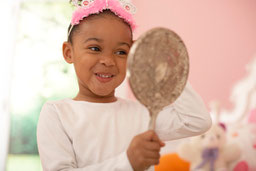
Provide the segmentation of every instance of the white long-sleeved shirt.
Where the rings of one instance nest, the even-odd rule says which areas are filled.
[[[53,101],[45,103],[40,114],[37,130],[37,138],[40,157],[44,171],[133,171],[132,167],[128,159],[126,151],[130,143],[134,136],[143,132],[147,131],[150,119],[149,113],[145,107],[137,102],[118,98],[117,101],[110,103],[95,103],[83,101],[77,101],[70,99],[66,99],[57,101]],[[156,132],[161,140],[168,141],[201,134],[209,129],[211,125],[211,118],[201,98],[192,88],[188,83],[181,96],[172,104],[164,108],[159,114],[156,123]],[[155,170],[152,166],[150,170]]]

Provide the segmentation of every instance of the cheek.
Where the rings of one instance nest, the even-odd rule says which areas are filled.
[[[125,76],[126,74],[126,69],[127,65],[126,67],[127,63],[127,59],[122,59],[117,62],[117,63],[119,71],[119,73]]]
[[[74,63],[74,65],[76,72],[76,73],[79,78],[85,80],[83,81],[90,79],[92,75],[93,71],[93,67],[95,66],[96,62],[92,60],[89,59],[91,58],[86,58],[78,60]]]

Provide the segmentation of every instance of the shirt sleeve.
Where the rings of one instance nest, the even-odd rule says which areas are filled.
[[[37,139],[38,147],[40,158],[42,165],[44,171],[97,171],[101,170],[116,171],[133,171],[132,167],[127,156],[126,151],[112,158],[106,160],[102,162],[87,166],[82,168],[78,168],[76,162],[75,153],[72,146],[72,139],[68,135],[62,125],[57,113],[54,104],[46,103],[43,107],[39,119],[37,129]]]
[[[198,135],[203,133],[207,131],[211,127],[212,121],[209,113],[201,97],[194,91],[189,82],[188,82],[183,92],[174,103],[164,108],[159,114],[157,118],[156,125],[156,132],[161,140],[166,141],[188,137]]]

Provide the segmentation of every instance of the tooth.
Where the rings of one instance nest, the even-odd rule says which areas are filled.
[[[96,74],[99,76],[103,78],[111,78],[113,76],[111,75],[106,75]]]

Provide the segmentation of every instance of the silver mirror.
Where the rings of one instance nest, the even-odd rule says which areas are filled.
[[[132,46],[128,58],[128,75],[130,86],[137,100],[145,106],[149,111],[151,118],[149,129],[155,129],[155,123],[158,113],[166,106],[174,102],[181,94],[187,82],[189,70],[189,60],[186,48],[183,42],[179,36],[171,30],[164,28],[155,28],[148,31],[137,39]]]

